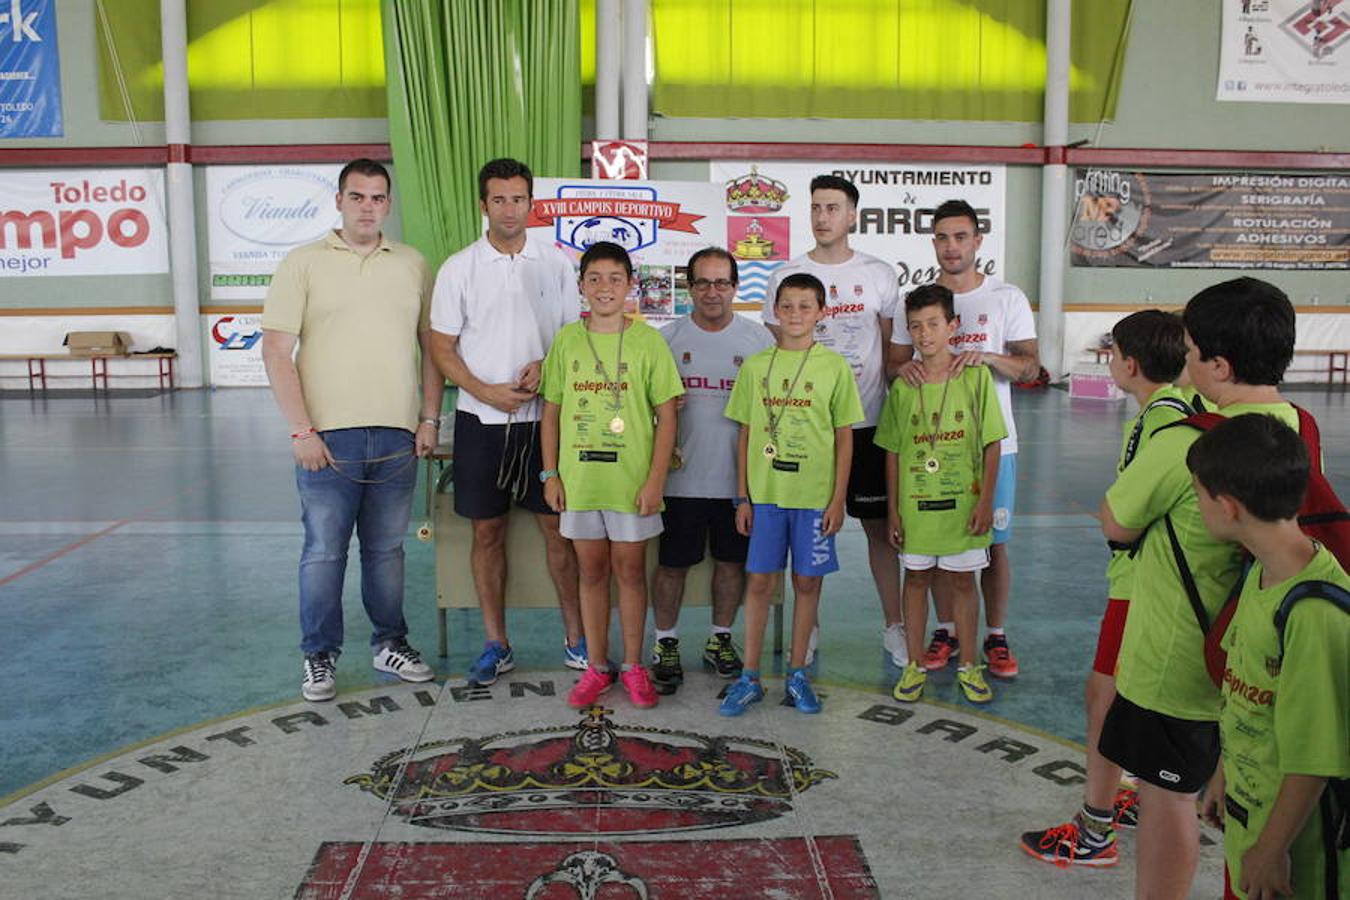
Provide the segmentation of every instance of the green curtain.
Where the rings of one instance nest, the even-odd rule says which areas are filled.
[[[195,120],[348,118],[382,118],[385,114],[385,80],[378,0],[187,0],[188,74],[192,115]],[[96,0],[91,5],[97,32],[100,117],[112,121],[163,121],[163,76],[159,0]]]
[[[1045,0],[651,0],[656,77],[652,89],[652,112],[673,117],[756,117],[1040,121],[1043,115],[1045,59]],[[1130,0],[1073,0],[1071,118],[1075,121],[1095,121],[1113,116]]]
[[[480,222],[476,172],[489,159],[506,156],[524,160],[537,176],[576,177],[580,169],[581,99],[577,0],[382,0],[390,133],[398,184],[395,193],[401,212],[404,238],[422,252],[432,266],[478,237]]]

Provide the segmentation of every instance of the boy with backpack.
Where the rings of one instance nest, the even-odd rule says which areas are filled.
[[[1198,862],[1199,837],[1195,797],[1214,772],[1219,759],[1219,691],[1206,672],[1203,639],[1241,572],[1240,547],[1206,531],[1185,459],[1201,430],[1178,423],[1156,432],[1109,489],[1100,511],[1106,539],[1123,543],[1139,542],[1131,600],[1116,672],[1117,695],[1105,718],[1098,747],[1105,758],[1140,777],[1136,870],[1137,894],[1144,897],[1185,896]],[[1242,277],[1207,288],[1191,299],[1182,314],[1186,332],[1186,370],[1195,389],[1224,417],[1254,412],[1273,416],[1292,427],[1298,425],[1298,412],[1281,397],[1277,387],[1294,353],[1295,313],[1286,295],[1272,284]]]
[[[1137,796],[1134,790],[1117,790],[1123,772],[1096,749],[1103,721],[1116,695],[1115,682],[1116,667],[1132,594],[1136,546],[1112,543],[1112,556],[1107,568],[1108,604],[1101,622],[1095,657],[1086,687],[1087,742],[1087,777],[1082,808],[1070,821],[1051,828],[1023,833],[1019,846],[1031,856],[1056,865],[1111,866],[1117,864],[1116,828],[1133,828],[1137,823]],[[1128,315],[1114,325],[1109,369],[1115,383],[1139,403],[1139,414],[1125,423],[1116,474],[1123,473],[1157,429],[1190,416],[1193,411],[1174,383],[1186,364],[1185,330],[1178,315],[1151,308]]]
[[[1223,706],[1219,721],[1223,763],[1206,789],[1203,810],[1207,819],[1225,830],[1225,897],[1350,897],[1350,855],[1336,833],[1344,827],[1345,780],[1350,777],[1350,578],[1331,551],[1301,530],[1297,516],[1309,484],[1310,457],[1299,435],[1270,416],[1241,415],[1218,424],[1195,441],[1187,455],[1204,524],[1215,537],[1240,542],[1254,558],[1243,580],[1234,615],[1221,641],[1227,655],[1222,682]]]

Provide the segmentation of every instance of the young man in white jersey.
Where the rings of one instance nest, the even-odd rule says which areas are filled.
[[[936,282],[952,291],[961,325],[952,341],[957,352],[953,366],[956,372],[969,365],[987,365],[993,370],[994,382],[1009,435],[1003,440],[994,506],[993,542],[990,548],[990,564],[981,575],[981,590],[985,601],[986,633],[983,650],[991,676],[1013,679],[1018,673],[1018,664],[1009,647],[1004,629],[1011,585],[1011,570],[1006,544],[1010,537],[1016,485],[1017,433],[1011,410],[1011,382],[1033,379],[1040,369],[1034,318],[1026,296],[1018,287],[979,272],[974,263],[982,241],[977,212],[964,200],[948,200],[934,212],[933,242],[941,272]],[[955,635],[950,600],[938,592],[934,596],[939,621],[923,663],[928,670],[942,669],[957,655],[960,640],[974,639],[975,635]],[[900,328],[893,333],[887,370],[913,384],[922,382],[922,372],[907,332]]]
[[[733,311],[739,276],[734,258],[721,247],[706,247],[690,258],[687,270],[693,306],[692,313],[661,330],[673,356],[686,392],[679,410],[677,444],[665,488],[664,530],[660,538],[659,561],[652,583],[655,633],[652,674],[658,693],[673,693],[683,681],[677,626],[688,569],[702,560],[706,547],[713,556],[711,633],[704,647],[703,661],[722,678],[738,678],[744,665],[731,639],[731,629],[744,590],[748,539],[737,531],[735,520],[736,455],[739,426],[723,414],[742,362],[774,343],[766,329]]]
[[[560,536],[558,515],[544,501],[539,474],[542,468],[539,422],[542,409],[537,397],[543,360],[561,326],[580,319],[580,304],[575,273],[570,260],[550,243],[529,237],[526,226],[532,198],[532,174],[525,164],[509,158],[486,163],[479,172],[480,210],[489,222],[486,234],[445,261],[436,279],[431,305],[432,353],[439,369],[460,388],[455,423],[454,512],[472,521],[471,564],[486,636],[485,648],[469,670],[469,681],[487,686],[516,665],[505,625],[508,517],[513,503],[533,513],[543,538],[548,569],[558,596],[564,627],[564,665],[584,671],[588,662],[581,624],[577,560],[570,541]]]
[[[811,221],[816,247],[775,270],[765,296],[775,297],[778,284],[791,274],[806,273],[818,278],[826,287],[826,306],[823,319],[816,327],[815,342],[842,355],[852,367],[866,418],[854,426],[853,457],[846,499],[847,514],[860,520],[867,538],[869,562],[884,615],[883,645],[896,666],[904,666],[908,661],[903,624],[899,561],[887,538],[887,505],[884,451],[872,442],[887,390],[886,357],[899,300],[896,272],[886,261],[851,249],[848,234],[857,221],[858,190],[852,182],[835,175],[820,175],[811,180]],[[778,323],[771,303],[764,304],[763,322],[778,336]]]

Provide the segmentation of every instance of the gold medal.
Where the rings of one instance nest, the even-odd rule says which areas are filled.
[[[768,459],[773,460],[777,455],[777,448],[773,442],[767,442],[763,448],[763,455]]]
[[[928,473],[937,473],[940,469],[940,461],[935,457],[930,456],[925,460],[924,467]]]
[[[679,470],[683,468],[684,462],[681,448],[675,447],[672,452],[670,464],[670,469],[673,471]]]
[[[625,430],[625,423],[622,417],[616,415],[615,417],[611,419],[608,425],[609,431],[614,434],[619,435],[623,434]]]

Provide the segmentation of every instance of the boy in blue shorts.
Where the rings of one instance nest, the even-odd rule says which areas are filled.
[[[1000,443],[1007,433],[990,369],[982,365],[966,366],[955,373],[950,342],[959,325],[952,291],[938,283],[913,289],[905,298],[906,330],[918,354],[923,381],[916,387],[899,378],[893,383],[884,405],[875,440],[886,452],[889,541],[901,553],[905,575],[903,592],[909,660],[892,692],[896,700],[912,703],[920,698],[928,675],[922,658],[929,588],[951,599],[959,650],[958,683],[969,702],[984,704],[993,696],[975,656],[979,614],[975,575],[989,565],[994,496],[999,469]]]
[[[739,422],[736,523],[739,533],[749,536],[745,609],[745,655],[742,676],[728,688],[718,710],[725,716],[737,716],[764,697],[758,668],[771,598],[791,550],[794,588],[793,639],[785,689],[789,702],[803,713],[818,713],[822,707],[804,671],[809,636],[815,626],[823,576],[838,569],[834,538],[843,523],[852,452],[853,424],[863,420],[864,413],[852,369],[842,355],[814,343],[814,330],[824,315],[826,291],[819,278],[804,272],[785,277],[777,288],[773,307],[779,326],[776,345],[745,360],[727,405],[725,416]]]
[[[560,329],[544,362],[541,392],[545,401],[542,430],[544,500],[560,515],[560,533],[573,542],[578,560],[582,621],[589,652],[589,665],[567,698],[572,708],[590,707],[618,678],[634,705],[640,708],[653,707],[659,701],[647,669],[640,664],[647,605],[646,542],[662,532],[662,497],[676,435],[675,398],[685,392],[668,346],[655,328],[624,316],[624,303],[633,285],[633,267],[627,252],[617,244],[602,242],[591,245],[581,258],[580,287],[591,311],[588,317]],[[618,585],[623,662],[621,673],[611,671],[607,662],[611,573]]]
[[[1187,455],[1204,524],[1218,539],[1239,541],[1255,558],[1244,579],[1236,612],[1221,642],[1226,654],[1219,725],[1223,764],[1207,787],[1202,808],[1207,819],[1224,829],[1227,898],[1350,897],[1350,852],[1337,845],[1335,779],[1340,779],[1341,803],[1350,767],[1350,580],[1332,552],[1301,531],[1297,517],[1309,479],[1310,462],[1305,444],[1296,432],[1269,415],[1245,414],[1223,422],[1196,440]]]

